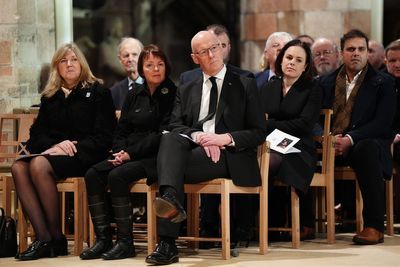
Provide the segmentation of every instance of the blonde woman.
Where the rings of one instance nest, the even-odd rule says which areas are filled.
[[[27,143],[28,150],[32,153],[41,155],[35,157],[18,160],[12,165],[12,174],[18,195],[24,209],[32,224],[36,234],[36,238],[26,251],[21,252],[15,257],[20,260],[33,260],[45,257],[54,257],[68,254],[67,247],[67,241],[61,230],[59,217],[59,198],[56,187],[56,181],[71,176],[83,176],[88,168],[108,155],[112,142],[112,135],[116,124],[115,113],[110,91],[101,85],[101,81],[93,75],[83,54],[74,44],[64,44],[55,53],[52,60],[49,80],[42,94],[40,109],[37,119],[30,130],[30,138]]]

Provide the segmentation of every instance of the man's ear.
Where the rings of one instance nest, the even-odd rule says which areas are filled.
[[[192,59],[195,64],[199,64],[199,62],[196,55],[192,53],[191,55]]]

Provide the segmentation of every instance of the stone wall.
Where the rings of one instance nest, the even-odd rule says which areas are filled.
[[[49,63],[55,50],[55,45],[54,0],[0,0],[0,105],[0,113],[9,113],[15,108],[24,108],[39,103],[40,95],[38,93],[41,69]]]
[[[353,28],[357,28],[371,35],[371,16],[372,0],[241,0],[241,68],[248,69],[254,71],[259,71],[260,61],[265,46],[265,42],[270,33],[277,31],[286,31],[296,36],[302,34],[308,34],[314,38],[321,37],[325,37],[330,38],[338,42],[340,37],[347,31]]]

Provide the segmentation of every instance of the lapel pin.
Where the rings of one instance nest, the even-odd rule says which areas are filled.
[[[161,93],[163,94],[167,94],[169,92],[168,88],[165,88],[165,87],[161,89]]]
[[[87,98],[89,98],[91,94],[90,92],[87,92],[86,95]]]

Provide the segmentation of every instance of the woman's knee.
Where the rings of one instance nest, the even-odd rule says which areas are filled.
[[[11,173],[14,178],[21,176],[21,174],[29,174],[29,163],[21,161],[16,161],[12,164],[11,169]]]

